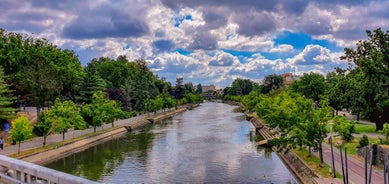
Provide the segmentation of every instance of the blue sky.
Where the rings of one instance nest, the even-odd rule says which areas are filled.
[[[204,1],[182,0],[76,0],[58,1],[36,0],[0,0],[0,27],[8,31],[25,33],[48,39],[59,47],[74,50],[78,55],[81,62],[85,65],[94,58],[101,56],[115,58],[120,55],[126,55],[129,60],[145,59],[150,69],[161,77],[165,77],[174,84],[176,77],[183,77],[185,82],[200,83],[204,85],[213,84],[220,88],[227,86],[236,78],[247,78],[259,82],[267,75],[294,71],[299,75],[309,72],[325,74],[332,71],[334,67],[347,67],[347,63],[339,59],[345,47],[355,47],[356,41],[366,39],[365,30],[373,30],[379,28],[389,30],[389,1],[368,0],[352,1],[328,0],[297,1],[283,0],[262,1],[242,0],[210,0]]]

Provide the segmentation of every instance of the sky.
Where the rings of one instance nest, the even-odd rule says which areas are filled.
[[[10,32],[24,33],[48,40],[61,48],[74,50],[85,67],[93,58],[106,57],[115,58],[120,55],[126,55],[129,60],[142,59],[146,60],[150,69],[160,77],[164,77],[174,85],[176,77],[183,77],[185,82],[206,85],[216,85],[219,89],[230,85],[235,78],[250,79],[259,83],[266,75],[290,72],[300,75],[311,72],[323,74],[333,71],[334,67],[347,68],[347,62],[340,60],[344,47],[353,48],[359,40],[367,39],[365,31],[380,28],[385,31],[389,29],[389,1],[379,0],[313,0],[309,1],[299,0],[151,0],[13,0],[0,0],[0,27]]]

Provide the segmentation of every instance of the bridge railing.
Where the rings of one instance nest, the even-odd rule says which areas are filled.
[[[66,184],[70,183],[75,184],[83,184],[96,183],[96,182],[82,178],[48,168],[38,165],[24,161],[12,158],[4,155],[0,155],[0,183],[37,183],[60,184]]]

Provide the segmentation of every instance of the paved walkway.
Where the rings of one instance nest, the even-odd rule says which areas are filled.
[[[349,179],[350,183],[357,184],[364,184],[365,182],[365,170],[364,161],[358,159],[354,157],[348,155],[348,165]],[[384,182],[383,172],[380,170],[378,170],[373,167],[372,178],[371,183],[374,184],[383,184]],[[332,167],[332,163],[330,145],[323,143],[323,154],[324,162],[328,164],[328,165]],[[334,153],[335,169],[338,173],[342,174],[342,167],[340,157],[340,150],[334,147]],[[318,152],[315,152],[316,156],[318,156]],[[343,160],[345,159],[343,154]]]
[[[365,184],[365,164],[363,159],[355,157],[348,155],[348,168],[349,176],[348,178],[350,183],[357,184]],[[383,171],[378,170],[373,167],[372,178],[371,183],[376,184],[383,184],[384,182]],[[330,145],[323,143],[323,154],[324,162],[328,164],[328,165],[332,167],[332,161]],[[340,159],[340,152],[338,148],[333,147],[334,151],[334,155],[335,169],[338,173],[342,173],[342,167]],[[346,112],[342,111],[337,115],[344,115],[350,120],[356,121],[357,117]],[[381,135],[378,133],[365,133],[368,137],[372,138],[376,138]],[[376,125],[376,124],[365,120],[358,121],[362,124]],[[364,134],[354,134],[355,137],[360,137]],[[318,152],[315,152],[316,156],[318,156]],[[343,160],[345,159],[343,156]]]
[[[39,136],[41,137],[36,137],[26,141],[21,142],[21,151],[27,150],[40,147],[43,146],[43,136]],[[83,130],[70,130],[66,133],[65,134],[65,140],[71,139],[82,135],[94,132],[93,126],[91,126],[87,129]],[[116,126],[123,126],[128,124],[142,119],[146,117],[148,115],[141,115],[127,119],[115,121],[114,124]],[[13,154],[18,152],[18,144],[14,145],[9,145],[4,148],[4,150],[0,150],[0,154],[7,155]],[[52,144],[54,143],[61,142],[62,140],[62,134],[55,134],[47,136],[46,145]],[[104,124],[103,126],[99,127],[97,127],[96,131],[102,130],[108,128],[109,128],[113,125],[110,124]],[[1,133],[5,134],[4,132]]]

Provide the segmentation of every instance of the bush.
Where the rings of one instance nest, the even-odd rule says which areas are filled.
[[[357,148],[362,148],[368,145],[369,143],[368,136],[367,135],[363,135],[359,142],[359,146],[358,144]]]

